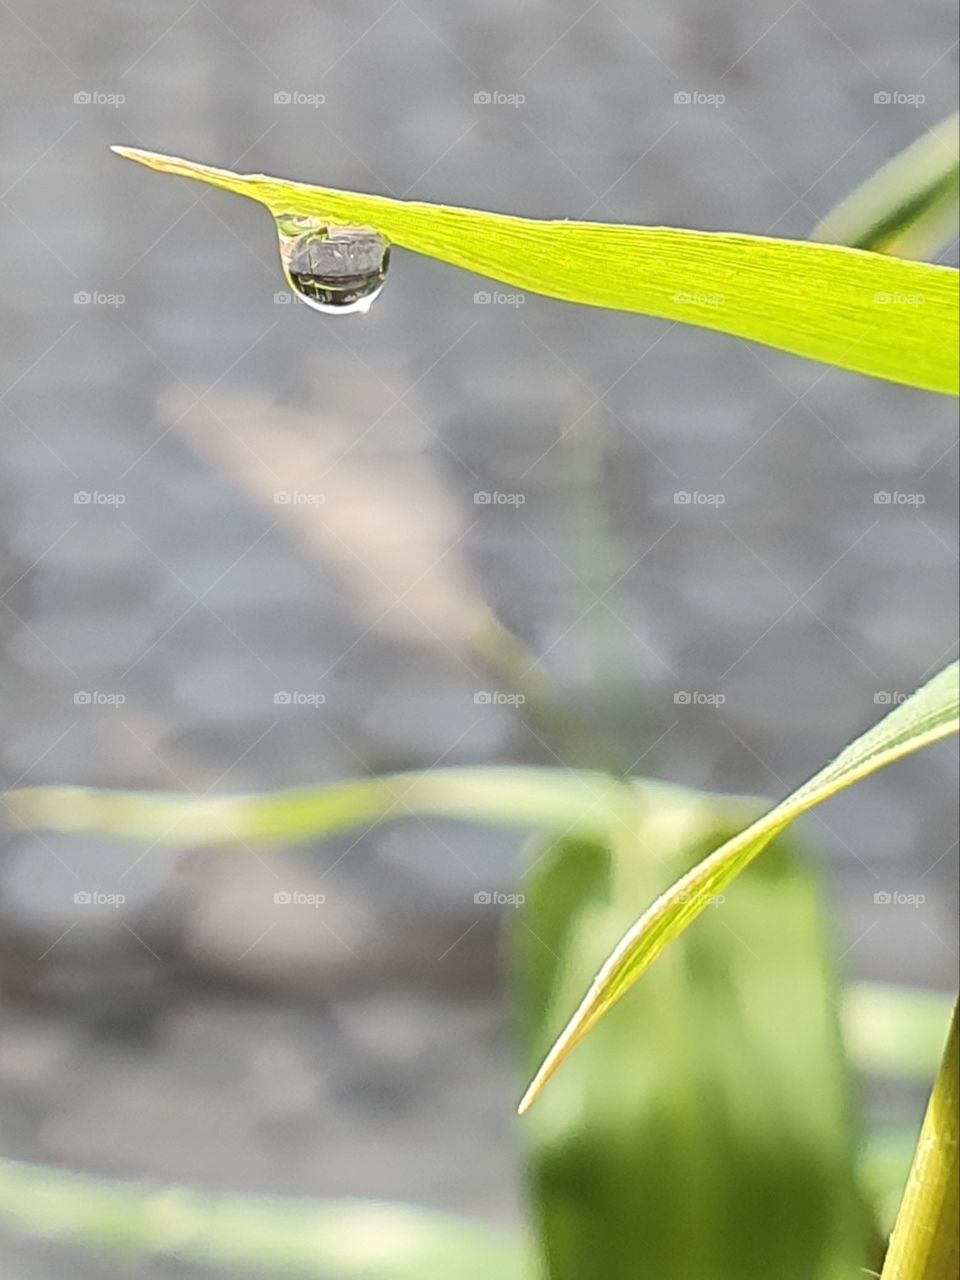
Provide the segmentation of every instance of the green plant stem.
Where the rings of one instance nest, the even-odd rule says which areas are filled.
[[[891,1240],[881,1280],[956,1280],[960,1271],[960,1225],[958,1221],[958,1196],[960,1192],[960,1115],[960,1006],[959,1002],[954,1011],[948,1042],[928,1106],[907,1185]]]

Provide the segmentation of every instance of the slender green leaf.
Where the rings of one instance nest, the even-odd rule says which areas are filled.
[[[625,934],[603,966],[585,997],[540,1067],[520,1105],[521,1113],[529,1107],[564,1059],[656,959],[771,842],[799,816],[886,765],[956,732],[960,721],[960,667],[955,662],[850,745],[837,758],[769,812],[713,852],[662,895]]]
[[[960,1009],[960,1005],[955,1010],[942,1062],[930,1099],[909,1179],[884,1265],[882,1280],[955,1280],[960,1272],[960,1221],[957,1210],[960,1199]]]
[[[0,819],[5,814],[8,825],[68,832],[90,832],[147,842],[154,846],[200,846],[232,843],[286,845],[327,837],[361,825],[416,816],[450,817],[522,828],[567,829],[589,835],[606,834],[629,795],[624,785],[603,774],[552,769],[514,768],[448,768],[273,792],[243,795],[196,797],[179,793],[114,791],[80,787],[36,787],[0,793]]]
[[[74,1246],[86,1246],[127,1260],[162,1257],[229,1270],[222,1274],[313,1277],[317,1280],[452,1280],[533,1280],[534,1267],[522,1244],[497,1231],[418,1208],[347,1200],[316,1202],[200,1192],[181,1187],[162,1187],[90,1177],[0,1158],[0,1222],[5,1228]]]
[[[121,146],[114,150],[153,169],[203,181],[258,201],[275,213],[317,217],[341,224],[373,226],[395,244],[525,290],[581,304],[632,311],[716,330],[848,369],[933,391],[956,394],[958,386],[957,332],[958,316],[957,272],[949,268],[895,259],[846,247],[739,234],[568,221],[541,221],[473,210],[338,191],[259,175],[245,175]]]
[[[960,115],[954,114],[928,131],[904,151],[894,157],[834,209],[817,225],[810,237],[815,241],[840,243],[867,250],[909,258],[927,258],[956,237],[960,195]]]
[[[795,856],[790,837],[779,838],[768,856],[747,871],[736,894],[713,904],[698,930],[689,932],[635,993],[635,1001],[614,1011],[561,1074],[524,1125],[533,1205],[551,1280],[635,1280],[641,1276],[667,1280],[853,1280],[866,1254],[867,1219],[856,1184],[853,1112],[838,1031],[835,981],[826,957],[819,886]],[[527,1069],[535,1065],[556,1034],[573,998],[635,913],[635,904],[736,831],[758,810],[758,803],[680,791],[639,806],[632,828],[609,845],[568,837],[539,849],[523,888],[527,899],[508,926]]]

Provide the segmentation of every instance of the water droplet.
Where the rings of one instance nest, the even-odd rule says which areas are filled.
[[[366,313],[382,289],[389,264],[390,248],[388,241],[373,229],[333,225],[316,218],[281,214],[277,219],[280,255],[284,273],[292,289],[308,305],[321,312],[332,314]]]

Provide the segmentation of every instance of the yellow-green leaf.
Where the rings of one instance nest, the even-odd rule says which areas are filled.
[[[958,278],[952,268],[892,258],[847,247],[740,234],[569,221],[542,221],[487,212],[340,191],[258,175],[245,175],[122,146],[115,151],[157,170],[199,180],[261,202],[274,214],[313,216],[341,224],[371,226],[399,246],[529,291],[575,303],[642,313],[723,332],[854,371],[937,392],[958,392]]]
[[[790,796],[708,856],[657,899],[622,938],[601,969],[583,1001],[547,1055],[520,1104],[521,1113],[529,1107],[565,1058],[664,951],[774,838],[802,814],[888,764],[956,732],[960,721],[960,665],[953,663],[845,749],[840,755]]]
[[[959,1004],[955,1009],[943,1058],[929,1102],[909,1178],[884,1264],[882,1280],[955,1280],[960,1272],[960,1224],[956,1213],[960,1193],[960,1008]]]

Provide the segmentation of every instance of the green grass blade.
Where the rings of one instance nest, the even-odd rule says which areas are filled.
[[[196,797],[179,793],[116,791],[79,787],[36,787],[0,793],[0,819],[12,826],[68,832],[91,832],[145,842],[155,846],[201,846],[233,843],[287,845],[324,838],[365,824],[414,816],[450,817],[522,828],[568,829],[584,835],[606,835],[629,795],[624,785],[603,774],[552,769],[510,767],[506,768],[448,768],[280,791],[231,796]]]
[[[854,371],[937,392],[957,393],[958,273],[949,268],[891,258],[846,247],[738,234],[568,221],[546,221],[340,191],[257,175],[243,175],[137,149],[113,148],[122,155],[160,171],[196,179],[259,201],[273,212],[316,216],[340,223],[373,226],[395,244],[525,290],[576,303],[636,312],[715,330]]]
[[[919,259],[930,257],[956,236],[960,198],[960,115],[955,114],[927,131],[922,137],[892,159],[836,207],[813,229],[811,240],[845,244],[861,249]]]
[[[85,1246],[129,1263],[147,1258],[165,1258],[217,1268],[219,1274],[306,1277],[322,1280],[476,1280],[533,1280],[534,1268],[520,1241],[485,1227],[413,1207],[348,1200],[315,1202],[194,1191],[183,1187],[157,1187],[84,1176],[57,1169],[0,1159],[0,1226],[74,1247]]]
[[[960,1009],[960,1005],[955,1010],[942,1063],[934,1085],[907,1185],[883,1269],[882,1280],[955,1280],[960,1272],[960,1223],[956,1212],[960,1195]]]
[[[586,996],[543,1062],[521,1102],[521,1113],[529,1107],[566,1057],[655,960],[768,845],[799,816],[886,765],[956,732],[960,721],[960,668],[955,662],[850,745],[837,758],[768,813],[714,851],[662,895],[625,934],[603,966]]]

